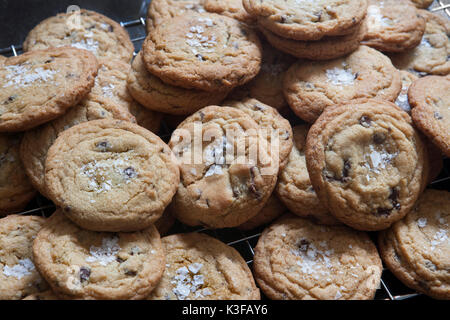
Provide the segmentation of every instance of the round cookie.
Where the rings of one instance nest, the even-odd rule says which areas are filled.
[[[258,124],[246,113],[236,108],[211,106],[202,109],[182,122],[173,134],[169,145],[179,160],[181,179],[179,187],[170,207],[172,213],[183,223],[191,226],[204,225],[210,228],[222,228],[239,226],[253,217],[261,210],[272,193],[276,183],[279,168],[277,160],[270,157],[267,148],[268,142],[260,133]]]
[[[46,19],[36,26],[28,35],[23,45],[24,51],[40,50],[52,47],[70,46],[91,51],[97,58],[113,58],[128,62],[133,58],[134,46],[130,39],[128,33],[120,24],[101,14],[91,11],[82,9],[82,10],[69,13],[62,13]]]
[[[224,103],[224,105],[239,109],[249,115],[259,126],[262,131],[262,133],[269,143],[269,147],[273,158],[277,156],[271,152],[276,150],[278,155],[279,168],[282,169],[287,164],[290,153],[293,147],[293,135],[292,128],[288,120],[287,120],[280,115],[276,109],[262,103],[255,99],[250,98],[240,101],[229,101]]]
[[[428,159],[425,147],[418,132],[414,128],[408,114],[392,103],[386,101],[369,99],[332,107],[327,109],[311,128],[308,134],[306,148],[306,162],[312,184],[320,200],[338,220],[358,230],[374,231],[386,229],[393,223],[404,217],[411,209],[428,181]]]
[[[447,59],[450,54],[450,42],[449,38],[450,32],[450,25],[448,20],[436,14],[423,10],[419,10],[418,13],[426,19],[426,26],[424,35],[419,46],[407,52],[390,55],[393,63],[397,68],[421,75],[431,74],[438,75],[446,75],[450,73],[450,61]]]
[[[337,36],[352,33],[366,15],[367,5],[367,0],[323,0],[309,1],[287,0],[243,0],[244,8],[252,15],[258,18],[258,23],[265,28],[282,37],[298,40],[319,40],[325,36]]]
[[[417,8],[419,8],[423,9],[427,8],[432,4],[434,0],[411,0]]]
[[[307,135],[310,127],[306,125],[300,125],[293,128],[294,146],[289,156],[288,164],[280,172],[277,185],[275,191],[278,197],[291,212],[301,217],[310,218],[318,223],[330,225],[334,225],[339,224],[339,221],[331,215],[326,207],[322,204],[312,186],[307,169],[306,164],[305,152]]]
[[[412,108],[411,115],[416,126],[448,157],[450,157],[450,78],[439,76],[427,76],[416,81],[412,84],[408,92],[408,97]]]
[[[150,300],[260,300],[260,291],[256,286],[251,272],[246,263],[237,250],[210,236],[200,233],[175,234],[161,239],[166,253],[166,267],[162,278],[158,285],[148,298]]]
[[[134,118],[130,113],[108,99],[106,99],[96,96],[91,93],[82,103],[72,108],[65,114],[61,117],[35,129],[25,132],[20,147],[20,154],[26,173],[34,187],[43,195],[47,196],[45,181],[45,164],[48,151],[55,141],[60,133],[76,125],[89,121],[101,119],[115,119],[135,122]]]
[[[364,39],[363,44],[384,52],[402,52],[413,48],[419,45],[425,30],[426,22],[424,18],[418,14],[419,12],[411,1],[407,0],[368,0],[369,5],[367,19],[368,30]]]
[[[192,90],[174,86],[165,83],[158,78],[147,71],[142,59],[142,51],[135,58],[132,64],[132,69],[128,78],[128,87],[129,91],[133,97],[149,110],[154,110],[165,114],[182,115],[189,115],[206,106],[219,104],[227,95],[229,91],[222,91],[213,93],[200,90]]]
[[[257,282],[262,291],[268,298],[276,300],[364,300],[373,299],[380,282],[382,270],[382,263],[375,246],[366,233],[356,231],[344,226],[324,226],[315,224],[309,220],[291,216],[285,216],[267,228],[259,238],[255,251],[253,266],[254,275]]]
[[[21,141],[21,137],[14,135],[0,134],[0,216],[6,215],[12,213],[18,212],[24,209],[29,202],[33,199],[36,194],[36,192],[26,174],[23,163],[20,158],[19,151]]]
[[[23,299],[21,300],[59,300],[59,299],[52,291],[48,290],[40,293],[37,293],[29,295]]]
[[[254,24],[257,20],[247,12],[243,6],[242,0],[204,0],[203,5],[206,11],[215,13],[227,16],[248,24]]]
[[[264,27],[260,25],[259,28],[269,42],[277,49],[298,58],[314,60],[327,60],[339,58],[357,50],[367,31],[367,25],[363,22],[360,27],[356,28],[353,32],[347,35],[323,37],[320,41],[304,41],[296,40],[280,37]]]
[[[272,194],[263,208],[259,211],[257,215],[252,218],[238,227],[239,229],[244,231],[251,230],[266,224],[269,223],[283,214],[287,211],[287,210],[283,203],[273,194]]]
[[[262,55],[260,42],[256,33],[249,27],[232,18],[212,13],[189,13],[182,16],[178,16],[164,22],[156,27],[150,32],[143,45],[143,60],[149,72],[169,84],[189,89],[195,89],[213,92],[230,90],[246,83],[256,76],[260,69]]]
[[[98,67],[96,58],[88,51],[68,47],[29,52],[16,57],[8,58],[0,70],[0,128],[0,132],[13,132],[29,130],[64,114],[67,109],[77,104],[83,97],[87,95],[93,86]]]
[[[0,300],[19,300],[31,294],[37,294],[48,289],[48,286],[41,277],[33,262],[32,249],[32,244],[35,237],[46,221],[42,217],[32,216],[11,215],[0,220]]]
[[[408,96],[408,90],[412,83],[418,79],[418,77],[412,73],[402,70],[400,72],[402,84],[402,89],[395,102],[396,105],[400,107],[406,112],[410,114],[411,110],[411,107],[409,103]]]
[[[388,57],[376,50],[365,46],[360,46],[358,50],[343,58],[328,61],[316,62],[297,62],[287,71],[283,83],[284,93],[291,108],[297,116],[308,122],[313,123],[325,109],[332,105],[344,103],[352,100],[364,98],[377,98],[394,102],[401,90],[401,80],[399,71],[394,67]]]
[[[206,12],[203,5],[205,0],[151,0],[147,14],[147,28],[148,34],[156,26],[173,17],[186,14],[190,12],[202,13]]]
[[[69,299],[96,299],[100,300],[109,299],[115,300],[130,299],[143,299],[148,296],[161,278],[164,270],[165,256],[160,237],[155,227],[151,225],[148,229],[132,233],[105,233],[89,231],[78,227],[68,219],[58,210],[52,216],[38,234],[33,244],[33,253],[36,265],[42,275],[47,281],[57,295]]]
[[[425,190],[413,210],[403,219],[397,222],[389,229],[379,234],[379,246],[382,259],[391,272],[408,287],[437,299],[450,299],[450,275],[448,267],[450,252],[450,242],[448,237],[450,220],[450,200],[449,191]]]
[[[148,227],[160,218],[176,191],[179,183],[179,172],[175,157],[167,145],[155,134],[131,122],[108,119],[85,122],[75,126],[61,133],[48,151],[45,166],[45,182],[49,198],[59,207],[63,209],[64,214],[77,224],[86,229],[97,231],[124,232],[140,230]]]

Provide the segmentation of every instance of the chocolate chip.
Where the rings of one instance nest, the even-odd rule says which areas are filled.
[[[203,122],[205,115],[205,114],[201,111],[199,112],[200,118]]]
[[[285,23],[287,22],[288,18],[286,15],[282,15],[280,18],[280,23],[284,24]]]
[[[385,216],[389,216],[391,214],[392,210],[391,208],[378,208],[377,211],[377,215]]]
[[[351,167],[351,162],[349,160],[345,160],[344,163],[343,171],[342,174],[343,178],[348,178],[349,174],[349,172],[352,166]]]
[[[434,114],[434,118],[438,120],[442,120],[443,118],[443,117],[439,112],[435,111]]]
[[[359,75],[359,72],[356,72],[354,76],[354,80],[358,79]]]
[[[125,260],[119,257],[116,257],[116,261],[120,263],[126,262],[125,261]]]
[[[112,147],[111,146],[107,141],[103,141],[101,142],[100,142],[95,145],[97,149],[98,149],[102,152],[105,152]]]
[[[11,95],[13,96],[9,96],[3,103],[3,105],[6,105],[11,103],[14,102],[14,101],[17,97],[17,95]]]
[[[130,167],[126,168],[123,172],[127,179],[131,179],[136,177],[137,175],[137,174],[134,168]]]
[[[125,273],[125,275],[129,276],[134,277],[137,275],[137,272],[132,270],[126,270]]]
[[[48,64],[54,61],[54,59],[52,56],[51,58],[45,61],[44,64]]]
[[[386,138],[385,134],[380,132],[378,132],[373,135],[373,142],[376,144],[381,144],[385,142]]]
[[[302,251],[307,252],[309,248],[310,244],[310,242],[306,239],[301,239],[299,243],[298,244],[299,249]]]
[[[322,13],[323,13],[321,9],[320,11],[314,14],[317,18],[317,21],[315,22],[319,22],[321,21]]]
[[[90,277],[91,272],[90,268],[86,267],[81,267],[80,270],[79,275],[81,283],[88,281]]]
[[[371,127],[371,123],[372,121],[370,117],[366,116],[362,116],[359,121],[360,125],[361,125],[366,128],[367,128]]]
[[[66,212],[70,212],[71,211],[71,207],[70,206],[66,206],[66,208],[65,206],[63,210]]]
[[[401,208],[401,204],[398,202],[399,192],[397,188],[393,188],[391,189],[391,193],[389,197],[389,198],[393,206],[393,209],[398,210]]]
[[[201,61],[205,61],[204,57],[200,54],[197,54],[195,55],[198,60]]]

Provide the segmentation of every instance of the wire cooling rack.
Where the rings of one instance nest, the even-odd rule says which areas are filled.
[[[253,263],[254,249],[257,243],[259,237],[264,229],[264,226],[249,231],[245,231],[235,228],[213,230],[197,227],[189,227],[178,222],[175,222],[174,226],[169,230],[168,234],[184,232],[202,232],[212,236],[235,248],[242,256],[251,269]],[[382,275],[380,286],[377,291],[375,297],[376,300],[395,300],[418,299],[428,299],[425,295],[413,291],[402,284],[388,269],[384,268]],[[119,23],[128,31],[136,49],[135,56],[139,51],[146,36],[146,21],[143,16],[137,19],[121,22]],[[55,206],[52,202],[40,195],[34,198],[24,211],[19,213],[22,215],[40,215],[44,217],[49,217],[55,211]],[[443,171],[440,174],[429,186],[429,188],[450,190],[450,159],[445,158]],[[444,16],[450,19],[450,1],[437,0],[431,5],[429,10]],[[0,49],[0,54],[7,56],[17,56],[23,52],[21,45],[12,45],[9,47]],[[167,142],[170,138],[173,128],[163,121],[159,136]],[[377,235],[374,233],[370,235],[375,239]]]

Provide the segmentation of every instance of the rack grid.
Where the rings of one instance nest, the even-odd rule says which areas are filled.
[[[245,231],[235,228],[213,230],[200,227],[189,227],[176,221],[168,234],[184,232],[202,232],[210,235],[233,247],[238,250],[251,269],[253,263],[254,249],[261,234],[265,226],[260,227],[249,231]],[[385,267],[382,274],[380,286],[377,291],[375,297],[376,300],[395,300],[418,299],[428,299],[425,295],[413,291],[405,286]],[[135,55],[138,53],[146,36],[146,21],[144,17],[137,18],[139,19],[119,22],[129,33],[136,50]],[[23,215],[40,215],[44,217],[49,217],[55,211],[55,206],[52,202],[40,195],[38,195],[27,207],[23,212],[17,213]],[[439,189],[449,189],[450,185],[450,158],[444,158],[444,166],[443,170],[437,178],[431,183],[429,187]],[[438,13],[450,19],[450,1],[435,0],[429,9],[431,12]],[[12,45],[6,48],[0,49],[0,54],[7,56],[17,56],[23,52],[21,45]],[[161,138],[167,142],[170,138],[173,128],[171,128],[163,121],[161,130],[159,134]],[[375,233],[370,235],[375,238]],[[145,3],[150,1],[144,0]]]

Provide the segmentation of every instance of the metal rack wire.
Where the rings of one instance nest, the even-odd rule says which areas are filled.
[[[212,236],[237,249],[250,267],[252,266],[254,253],[254,248],[265,226],[248,231],[243,231],[237,228],[213,230],[197,227],[189,227],[178,222],[177,221],[168,234],[183,232],[203,232]],[[386,267],[383,271],[380,287],[376,292],[375,299],[380,300],[403,300],[416,298],[423,299],[428,298],[404,286]],[[141,18],[119,23],[128,31],[136,49],[135,55],[139,51],[146,36],[146,23],[145,18]],[[54,204],[42,196],[38,195],[28,206],[23,212],[19,213],[23,215],[40,215],[44,217],[48,217],[54,212],[55,208]],[[438,178],[430,184],[430,188],[443,189],[448,189],[450,182],[450,158],[444,159],[444,168]],[[429,10],[435,13],[438,13],[450,18],[450,1],[436,0]],[[22,45],[12,45],[9,47],[0,49],[0,54],[8,56],[16,56],[22,53]],[[170,139],[172,129],[167,124],[163,122],[161,132],[158,134],[166,141]]]

